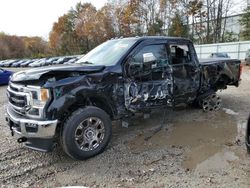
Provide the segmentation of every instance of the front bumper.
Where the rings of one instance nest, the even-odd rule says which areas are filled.
[[[6,111],[6,121],[7,121],[11,131],[13,135],[15,135],[21,138],[24,138],[25,141],[25,145],[30,148],[41,151],[47,151],[51,150],[56,131],[57,123],[58,125],[58,120],[46,121],[37,120],[31,119],[26,119],[22,117],[24,116],[19,115],[14,111],[10,105],[8,105]]]

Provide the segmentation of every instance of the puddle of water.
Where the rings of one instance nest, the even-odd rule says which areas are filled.
[[[215,154],[214,155],[198,164],[195,170],[195,174],[200,174],[200,173],[204,175],[208,174],[208,176],[212,172],[225,170],[229,168],[230,163],[234,162],[239,160],[239,158],[234,152],[230,151],[223,150]]]
[[[174,131],[170,136],[167,141],[170,144],[175,145],[179,145],[190,148],[186,152],[186,159],[183,163],[184,168],[192,169],[196,167],[196,165],[218,152],[227,144],[232,144],[234,141],[237,134],[237,129],[236,122],[235,118],[229,115],[222,111],[218,111],[220,112],[203,114],[204,119],[202,121],[202,118],[197,121],[179,122],[174,123]]]
[[[141,152],[156,148],[162,148],[172,146],[181,146],[185,148],[185,152],[184,154],[186,159],[183,163],[184,168],[193,169],[198,164],[212,156],[223,148],[227,145],[233,144],[237,135],[237,123],[235,117],[226,113],[223,111],[214,112],[210,113],[205,113],[198,111],[192,111],[183,113],[179,112],[175,112],[167,115],[172,117],[169,117],[167,121],[169,123],[173,126],[166,125],[158,132],[152,135],[152,136],[147,142],[144,137],[147,137],[148,132],[143,133],[137,136],[128,143],[128,145],[132,152],[138,153]]]
[[[128,143],[128,145],[130,149],[133,153],[139,153],[145,151],[151,150],[157,148],[161,148],[165,146],[167,146],[167,141],[166,141],[168,133],[166,128],[165,127],[164,129],[165,125],[162,130],[153,135],[151,135],[151,132],[144,133],[140,134],[133,139]],[[152,136],[149,140],[145,140],[150,136]]]

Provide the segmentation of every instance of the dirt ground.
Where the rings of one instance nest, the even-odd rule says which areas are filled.
[[[165,116],[163,128],[155,134],[151,134],[160,127],[159,126],[163,120],[163,111],[154,112],[149,119],[145,119],[141,116],[137,116],[133,118],[128,128],[123,127],[115,121],[113,127],[114,130],[111,142],[105,151],[101,154],[85,161],[75,161],[64,155],[62,151],[58,148],[53,153],[42,153],[27,149],[17,143],[15,138],[10,136],[9,128],[6,126],[4,114],[4,107],[7,103],[6,93],[6,86],[0,86],[0,187],[48,187],[71,186],[102,187],[220,187],[250,187],[250,158],[247,154],[244,142],[244,135],[247,118],[250,112],[250,71],[249,67],[244,67],[241,84],[239,88],[233,87],[218,93],[221,97],[223,101],[223,108],[217,112],[204,113],[202,110],[191,107],[186,109],[177,111],[167,110]]]

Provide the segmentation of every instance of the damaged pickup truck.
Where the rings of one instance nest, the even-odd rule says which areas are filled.
[[[57,143],[61,144],[65,152],[73,158],[81,160],[94,156],[102,152],[109,142],[112,132],[111,121],[128,118],[136,113],[147,113],[156,108],[173,108],[190,105],[196,103],[205,111],[219,110],[222,101],[216,94],[217,90],[226,89],[228,85],[238,86],[240,81],[241,65],[239,60],[225,59],[215,59],[199,61],[192,43],[189,39],[165,37],[135,37],[109,40],[95,48],[79,60],[75,65],[40,68],[15,73],[10,80],[7,92],[9,102],[7,108],[6,118],[12,134],[18,135],[18,143],[24,142],[27,147],[41,151],[51,151]]]

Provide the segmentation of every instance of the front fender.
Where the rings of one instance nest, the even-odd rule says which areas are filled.
[[[117,113],[114,106],[115,106],[114,102],[112,99],[112,86],[103,88],[95,86],[96,87],[90,87],[83,86],[70,90],[72,91],[62,94],[61,95],[60,91],[54,90],[54,99],[48,107],[47,110],[47,116],[51,119],[64,119],[65,114],[70,114],[75,110],[80,107],[82,107],[88,105],[96,105],[106,111],[109,115],[113,117]]]

